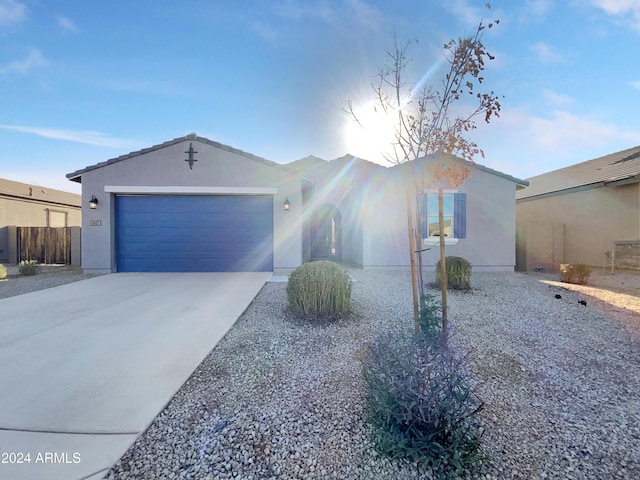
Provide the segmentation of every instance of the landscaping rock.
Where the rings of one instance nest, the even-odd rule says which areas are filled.
[[[352,317],[330,324],[296,320],[286,309],[286,284],[268,283],[236,324],[209,355],[164,410],[107,475],[108,479],[138,478],[373,479],[412,479],[435,478],[435,474],[423,465],[386,458],[377,453],[367,426],[361,370],[366,345],[380,332],[413,328],[409,273],[353,270]],[[579,305],[579,293],[566,290],[558,301],[539,277],[512,273],[473,274],[471,293],[450,292],[451,346],[470,352],[469,363],[485,406],[480,415],[484,431],[483,444],[489,458],[462,479],[563,479],[640,478],[640,461],[637,454],[640,435],[640,338],[588,302],[587,306]]]

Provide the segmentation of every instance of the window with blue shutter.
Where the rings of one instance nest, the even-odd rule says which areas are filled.
[[[454,228],[455,238],[463,239],[466,238],[466,193],[453,193],[454,213]]]
[[[466,193],[444,193],[443,200],[444,236],[450,238],[466,238]],[[423,238],[438,238],[440,234],[439,227],[438,197],[437,192],[422,194],[422,201],[420,205],[420,215]]]

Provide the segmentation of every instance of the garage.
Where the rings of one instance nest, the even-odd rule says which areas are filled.
[[[273,195],[115,195],[115,228],[116,270],[122,272],[228,272],[273,271],[273,222]]]

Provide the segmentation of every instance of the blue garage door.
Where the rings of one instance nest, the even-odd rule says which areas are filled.
[[[186,272],[209,271],[233,272],[248,271],[273,271],[273,196],[130,196],[122,195],[116,197],[116,248],[117,270],[121,272]]]

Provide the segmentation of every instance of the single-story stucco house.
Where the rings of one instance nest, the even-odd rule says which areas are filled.
[[[77,194],[25,183],[0,178],[0,263],[15,263],[19,260],[17,248],[16,227],[78,227],[77,235],[79,241],[79,228],[81,224],[81,196]]]
[[[414,185],[413,176],[436,158],[427,158],[388,168],[351,156],[328,161],[313,157],[282,165],[193,134],[116,158],[67,174],[68,179],[82,183],[82,206],[96,208],[83,208],[82,252],[83,268],[88,272],[166,271],[268,271],[285,274],[309,259],[331,259],[366,268],[403,268],[409,265],[407,230],[406,192]],[[525,187],[527,182],[476,164],[469,178],[455,191],[445,191],[447,254],[466,257],[477,271],[513,271],[515,264],[515,189]],[[424,254],[426,268],[434,265],[438,257],[433,219],[433,191],[426,188],[417,195],[423,221],[423,248],[433,247]]]
[[[516,193],[517,228],[517,270],[537,270],[558,271],[560,263],[581,263],[598,267],[609,266],[613,263],[616,267],[640,269],[640,146],[629,149],[529,178],[529,187]]]

